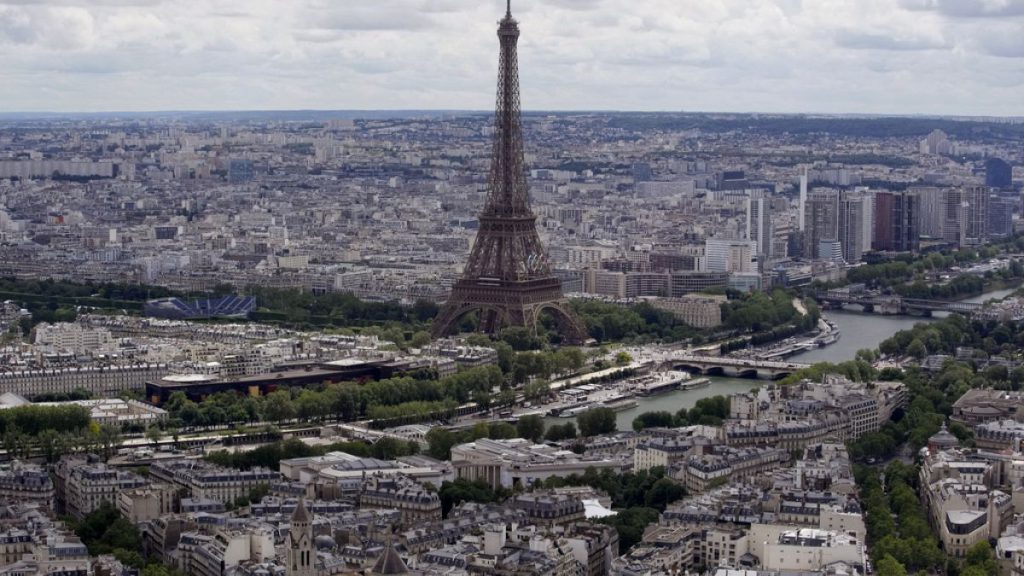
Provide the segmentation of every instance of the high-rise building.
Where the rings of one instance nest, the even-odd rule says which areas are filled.
[[[989,237],[1005,237],[1013,234],[1013,225],[1012,216],[1016,200],[992,195],[989,200],[988,213],[988,231]]]
[[[991,191],[988,187],[976,186],[962,188],[960,192],[961,202],[961,209],[959,217],[961,228],[959,242],[960,246],[975,246],[984,244],[988,241],[989,201]]]
[[[989,187],[1000,188],[1008,188],[1012,186],[1012,168],[1010,164],[999,158],[990,158],[985,165],[985,185]]]
[[[940,155],[948,155],[956,153],[956,147],[948,138],[946,134],[941,130],[935,129],[925,139],[920,142],[920,151],[923,154]]]
[[[746,202],[746,238],[755,244],[759,261],[767,261],[773,257],[774,228],[772,218],[771,201],[762,194],[754,194]]]
[[[841,243],[843,259],[849,263],[859,262],[866,251],[870,250],[873,230],[873,194],[867,190],[859,189],[854,191],[842,194],[839,205],[838,239]]]
[[[497,31],[500,45],[498,86],[490,172],[486,202],[479,219],[479,229],[462,277],[454,285],[448,299],[433,324],[433,335],[438,338],[453,329],[462,318],[474,312],[478,313],[478,330],[494,334],[505,326],[520,326],[534,333],[542,313],[547,313],[557,322],[565,340],[569,342],[581,342],[586,339],[586,330],[563,296],[561,281],[552,271],[537,231],[536,216],[530,207],[525,164],[520,102],[517,46],[520,32],[518,23],[512,16],[509,8]]]
[[[757,272],[757,247],[755,242],[744,240],[722,239],[708,238],[706,242],[705,253],[705,266],[704,271],[713,272],[746,273]]]
[[[808,178],[807,167],[803,166],[799,182],[799,193],[798,214],[799,232],[803,233],[805,230],[805,222],[806,208],[808,189]]]
[[[920,228],[920,199],[915,191],[882,191],[875,194],[874,203],[874,238],[871,246],[876,250],[895,252],[911,252],[919,250]]]
[[[923,186],[916,186],[908,189],[909,192],[917,195],[919,204],[919,236],[934,239],[940,239],[944,237],[946,215],[945,202],[945,191],[937,187]]]
[[[960,245],[963,234],[963,227],[964,223],[961,220],[963,210],[962,203],[963,194],[961,188],[949,188],[943,190],[941,195],[942,203],[940,210],[942,214],[943,224],[942,239],[947,242],[958,245]]]
[[[841,242],[837,240],[821,240],[817,247],[817,259],[830,261],[840,263],[844,263],[843,248]]]
[[[805,207],[805,216],[804,247],[805,257],[816,258],[818,253],[818,248],[823,240],[833,241],[838,239],[839,197],[839,191],[834,189],[820,189],[809,192]]]

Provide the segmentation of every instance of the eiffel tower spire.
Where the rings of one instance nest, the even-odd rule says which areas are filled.
[[[445,306],[434,323],[434,336],[440,336],[449,332],[457,321],[470,312],[477,311],[480,330],[494,334],[504,326],[523,326],[534,332],[541,312],[548,312],[559,322],[565,340],[582,342],[587,334],[562,294],[560,281],[551,272],[547,256],[536,229],[536,217],[530,208],[524,156],[518,69],[517,45],[520,33],[518,22],[513,18],[508,0],[506,16],[500,21],[497,33],[500,49],[492,155],[486,202],[479,218],[479,230],[463,274],[454,287]]]

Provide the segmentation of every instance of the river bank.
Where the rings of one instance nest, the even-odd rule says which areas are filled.
[[[840,310],[830,310],[823,313],[823,317],[834,323],[842,337],[828,346],[812,349],[789,357],[788,361],[799,363],[831,362],[836,363],[853,359],[858,350],[866,348],[877,348],[879,344],[901,330],[911,329],[915,324],[933,321],[949,313],[936,313],[934,317],[887,316]],[[960,300],[969,303],[982,303],[988,300],[1006,298],[1020,287],[1016,286],[992,290],[985,293]]]
[[[617,428],[621,431],[632,430],[632,421],[641,413],[653,411],[667,411],[674,414],[681,408],[692,408],[698,400],[712,396],[721,395],[728,396],[734,394],[745,392],[764,384],[756,380],[713,376],[707,377],[712,383],[708,386],[687,390],[679,389],[662,394],[645,397],[635,397],[636,406],[616,413]],[[574,422],[575,418],[565,418],[548,416],[544,418],[546,426]]]
[[[798,363],[830,362],[837,363],[854,359],[857,351],[864,348],[877,348],[879,344],[901,330],[909,329],[919,322],[930,322],[935,319],[905,316],[887,316],[839,310],[831,310],[823,312],[822,319],[829,324],[825,332],[833,337],[831,343],[789,357],[787,361]],[[649,397],[635,396],[636,406],[616,413],[617,428],[622,431],[632,430],[632,420],[642,413],[652,411],[667,411],[673,414],[683,408],[692,408],[700,399],[718,395],[729,395],[745,392],[764,384],[756,380],[711,376],[709,386],[685,390],[679,389]],[[982,294],[966,298],[960,301],[981,303],[988,300],[1004,298],[1017,290],[1018,285],[988,291]],[[547,426],[573,421],[574,418],[545,416]]]

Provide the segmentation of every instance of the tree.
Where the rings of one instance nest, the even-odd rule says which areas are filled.
[[[429,445],[428,452],[430,456],[440,460],[446,460],[450,459],[450,453],[452,446],[456,445],[457,439],[451,431],[441,427],[433,427],[426,435],[426,439]]]
[[[620,511],[616,515],[600,519],[600,523],[613,526],[619,534],[619,554],[623,554],[642,539],[645,528],[649,525],[658,521],[659,514],[657,510],[643,507],[633,507]]]
[[[495,404],[500,407],[511,406],[515,403],[516,398],[516,394],[514,390],[510,388],[502,390],[497,396],[494,401]]]
[[[491,421],[488,427],[488,433],[487,437],[491,439],[506,439],[517,438],[518,435],[516,427],[506,422],[498,421]]]
[[[556,424],[549,427],[544,437],[545,440],[555,442],[575,438],[577,435],[576,425],[571,421],[560,425]]]
[[[652,412],[645,412],[637,416],[632,422],[632,426],[635,431],[639,431],[646,428],[657,427],[673,427],[675,418],[670,412],[664,411],[654,411]]]
[[[628,364],[632,361],[632,357],[628,353],[624,351],[619,351],[615,356],[615,364],[619,366],[623,366]]]
[[[320,421],[328,412],[330,407],[325,401],[324,394],[314,390],[306,389],[301,392],[296,400],[291,403],[295,412],[303,421]]]
[[[663,477],[656,481],[645,494],[644,499],[645,506],[651,508],[664,512],[668,504],[672,503],[686,495],[686,491],[684,487],[680,485],[675,481],[667,477]]]
[[[542,418],[538,415],[527,415],[519,418],[516,424],[516,429],[518,436],[538,443],[543,437],[544,433],[544,423]]]
[[[928,355],[928,350],[923,342],[918,338],[914,338],[908,346],[906,350],[906,354],[920,360]]]
[[[869,363],[873,363],[877,359],[875,351],[866,347],[865,349],[859,349],[856,353],[856,359],[860,359]]]
[[[36,441],[47,462],[54,462],[60,458],[66,451],[66,447],[63,442],[63,438],[61,434],[54,430],[51,429],[42,431],[36,438]]]
[[[158,445],[160,441],[163,437],[164,433],[157,425],[152,425],[147,427],[145,432],[145,436],[154,446]]]
[[[472,400],[478,405],[480,409],[485,410],[489,409],[492,404],[492,397],[489,391],[483,390],[475,390],[473,394]]]
[[[511,372],[513,368],[513,364],[516,354],[514,349],[507,342],[501,341],[497,341],[489,345],[496,351],[498,359],[498,365],[502,372],[502,373],[507,374]]]
[[[997,574],[998,568],[992,548],[988,541],[982,541],[970,547],[966,552],[965,559],[966,568],[960,575],[969,574],[968,570],[972,570],[976,571],[980,574]]]
[[[104,500],[97,509],[92,512],[75,525],[75,532],[87,547],[91,555],[109,554],[118,549],[132,551],[142,549],[142,538],[134,525],[122,516],[114,506],[108,501]]]
[[[558,354],[563,357],[565,366],[569,370],[574,372],[580,370],[583,366],[585,362],[585,355],[578,347],[567,347],[560,350]]]
[[[393,438],[383,437],[374,442],[371,448],[371,453],[373,457],[382,460],[392,460],[398,457],[408,455],[408,443]]]
[[[103,458],[108,461],[116,452],[123,440],[119,430],[115,427],[110,425],[105,424],[100,426],[96,437],[99,445],[102,451]]]
[[[876,565],[876,572],[877,576],[907,576],[906,568],[901,564],[890,554],[886,554]]]
[[[615,412],[611,408],[603,407],[591,409],[577,416],[577,422],[581,435],[586,437],[615,432],[617,428]]]
[[[483,480],[470,481],[464,478],[459,478],[452,482],[444,481],[439,491],[442,507],[442,512],[445,518],[453,507],[463,502],[473,502],[484,503],[497,502],[504,499],[508,496],[508,492],[500,487],[496,489]]]
[[[549,395],[550,391],[549,384],[547,381],[540,380],[542,381],[529,382],[524,388],[524,397],[529,400],[541,399]]]
[[[412,336],[409,342],[410,346],[416,348],[422,348],[428,346],[432,341],[429,333],[425,331],[416,331]]]
[[[275,422],[279,422],[294,418],[296,413],[291,397],[288,391],[284,390],[278,390],[271,393],[265,397],[262,406],[263,418],[268,421]]]

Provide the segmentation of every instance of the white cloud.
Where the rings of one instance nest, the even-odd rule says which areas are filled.
[[[529,109],[730,110],[1024,115],[1024,67],[1012,60],[1023,58],[1024,0],[513,0],[513,12],[521,24],[520,57],[524,105]],[[4,82],[0,84],[0,104],[4,110],[74,111],[183,109],[416,108],[489,109],[493,104],[497,47],[495,25],[506,9],[501,0],[189,0],[0,0],[0,45],[4,53]]]

